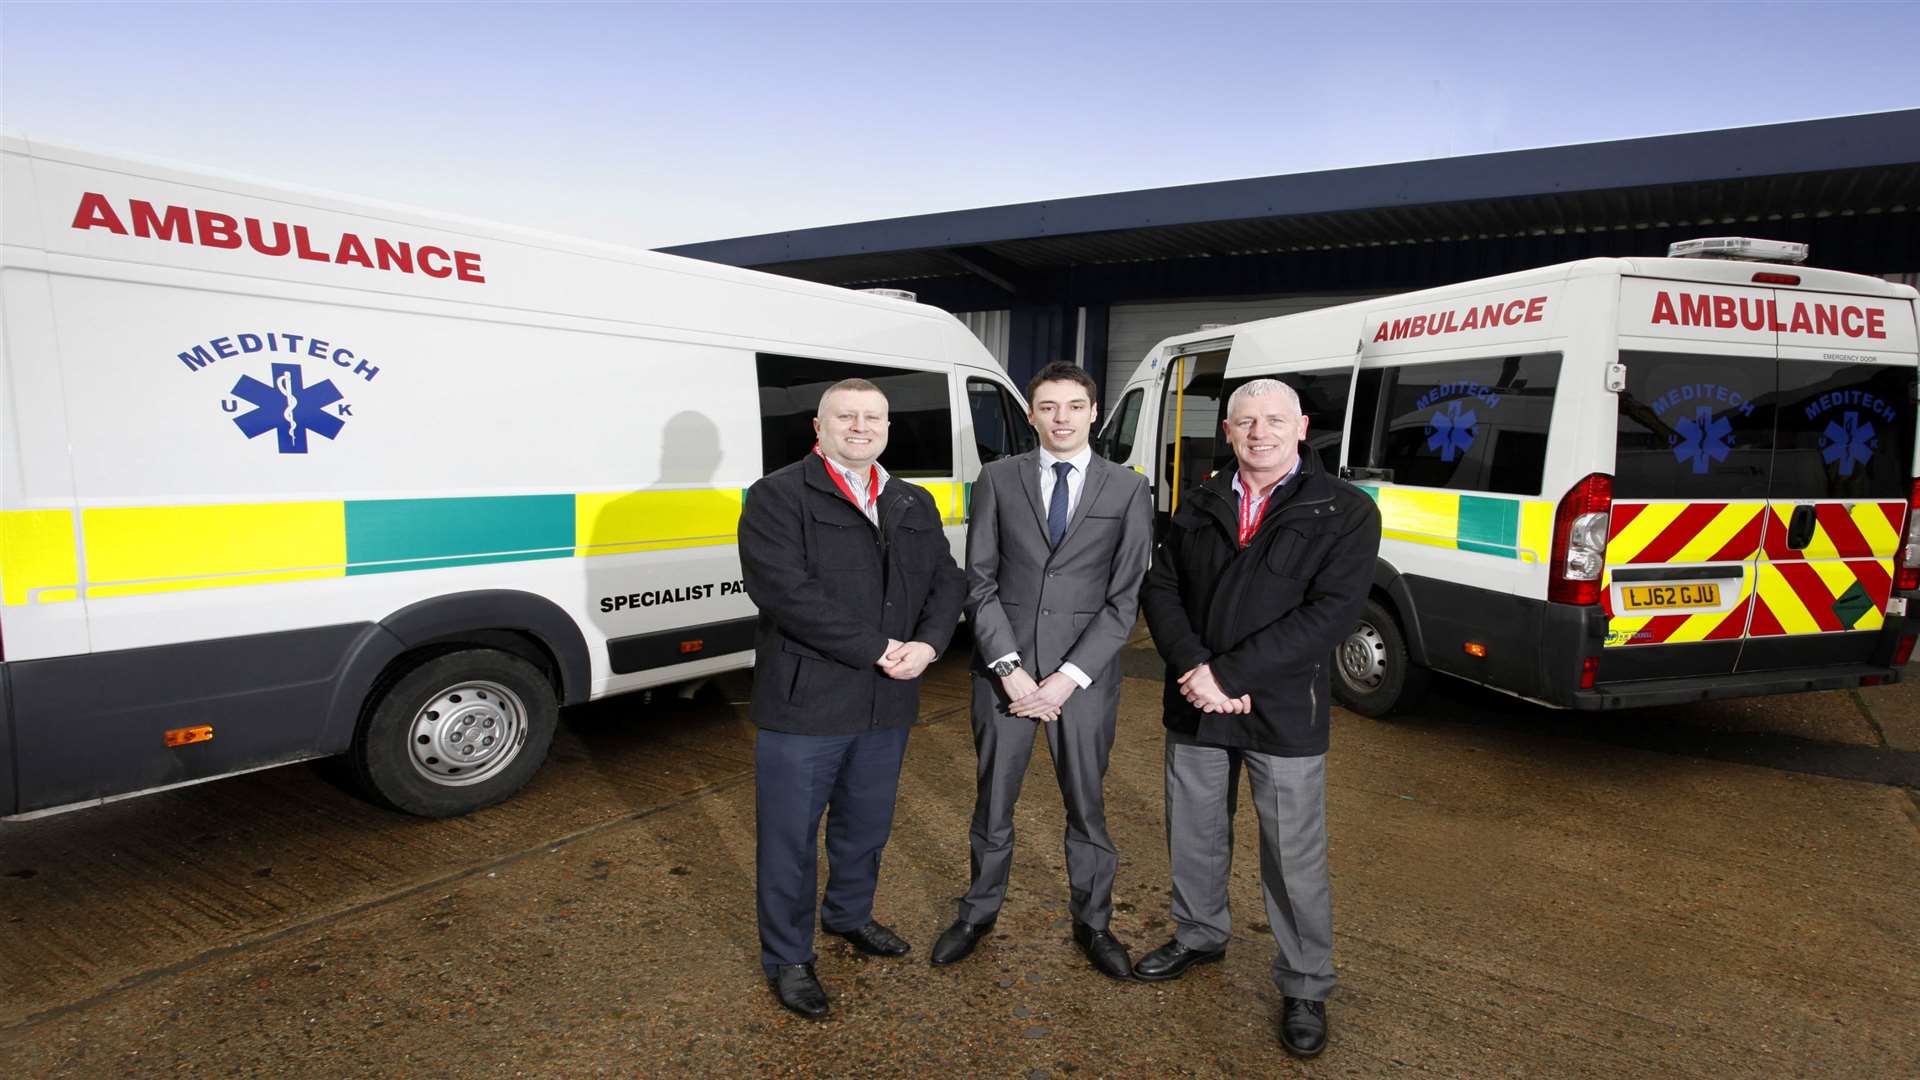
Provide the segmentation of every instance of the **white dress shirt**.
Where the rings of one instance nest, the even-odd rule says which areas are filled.
[[[1038,451],[1039,487],[1043,512],[1049,510],[1058,480],[1054,467],[1056,463],[1065,462],[1073,467],[1067,478],[1068,517],[1070,521],[1084,487],[1086,476],[1093,454],[1090,444],[1071,457],[1061,458],[1043,447]],[[1058,670],[1065,674],[1082,689],[1088,688],[1092,681],[1078,666],[1064,661]],[[994,661],[1018,660],[1018,653],[1011,653]]]
[[[871,467],[873,475],[877,475],[878,485],[870,502],[867,489],[870,475],[869,468],[851,472],[823,453],[821,458],[847,483],[855,498],[855,504],[877,528],[878,524],[878,496],[885,486],[890,477],[886,470],[875,462]]]

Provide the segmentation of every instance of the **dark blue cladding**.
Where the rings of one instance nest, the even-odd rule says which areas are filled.
[[[363,623],[52,659],[5,663],[6,715],[11,724],[13,791],[5,791],[14,814],[219,776],[232,772],[346,750],[346,744],[327,723],[343,667],[370,636],[388,636],[378,625]],[[213,741],[175,748],[163,745],[164,731],[202,723],[214,726]]]
[[[10,702],[10,678],[9,665],[0,662],[0,816],[16,812],[16,770],[15,759],[12,749],[12,712]]]

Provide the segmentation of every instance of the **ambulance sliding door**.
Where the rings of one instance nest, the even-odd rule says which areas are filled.
[[[1792,309],[1835,312],[1831,334],[1793,332],[1781,334],[1772,469],[1757,569],[1757,597],[1737,671],[1869,662],[1883,624],[1914,459],[1916,366],[1914,325],[1909,304],[1887,300],[1779,290],[1778,301],[1784,322]],[[1884,337],[1871,337],[1864,330],[1867,310],[1881,310]]]
[[[1229,352],[1223,344],[1209,343],[1208,350],[1180,354],[1164,364],[1159,415],[1159,452],[1155,462],[1156,516],[1163,518],[1175,510],[1185,490],[1207,479],[1214,471],[1218,454],[1227,449],[1220,439],[1221,396]]]

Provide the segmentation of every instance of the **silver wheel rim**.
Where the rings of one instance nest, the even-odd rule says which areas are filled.
[[[417,774],[438,785],[459,787],[481,783],[498,774],[517,758],[528,731],[527,708],[519,696],[498,683],[469,679],[436,693],[417,713],[409,729],[410,759]]]
[[[1384,682],[1387,670],[1387,654],[1386,643],[1376,627],[1364,621],[1356,626],[1339,648],[1339,668],[1342,681],[1355,692],[1370,693],[1378,689]]]

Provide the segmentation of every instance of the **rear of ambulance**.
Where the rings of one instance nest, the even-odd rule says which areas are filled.
[[[1606,627],[1574,705],[1609,708],[1871,685],[1897,680],[1915,645],[1915,623],[1907,611],[1920,594],[1920,464],[1916,457],[1916,374],[1920,364],[1914,289],[1867,277],[1796,265],[1805,248],[1762,241],[1699,241],[1713,256],[1638,260],[1620,283],[1615,469],[1580,493],[1591,525],[1573,562],[1589,580],[1577,599],[1601,607]]]

